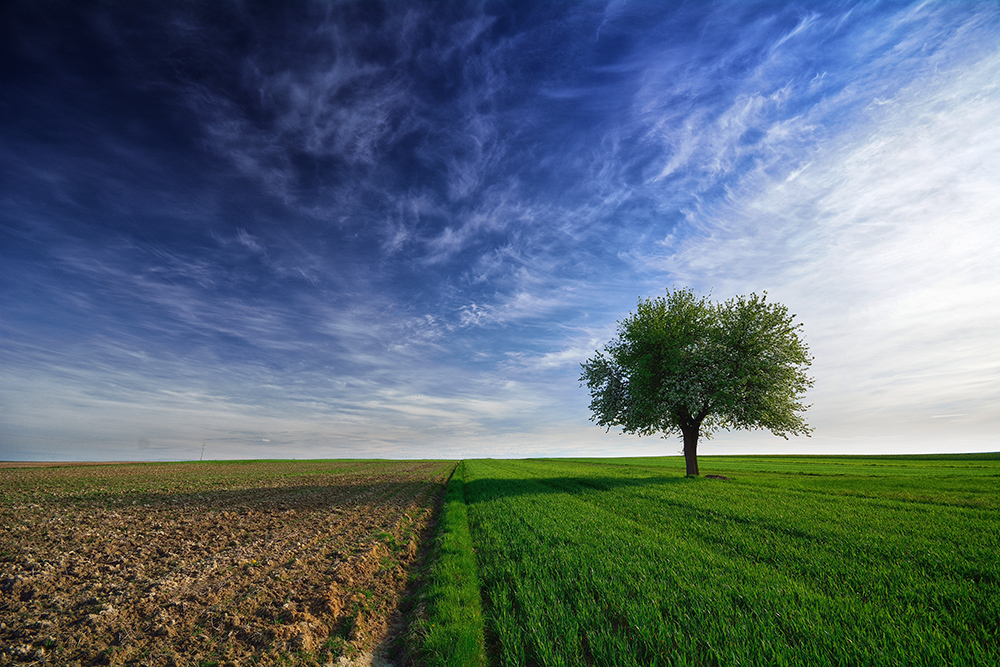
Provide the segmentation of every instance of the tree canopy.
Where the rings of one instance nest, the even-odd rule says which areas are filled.
[[[795,324],[786,307],[753,293],[717,303],[696,295],[689,289],[676,289],[665,296],[639,300],[637,310],[618,323],[617,336],[583,365],[580,380],[590,389],[592,420],[605,427],[621,426],[624,432],[643,436],[660,433],[665,437],[678,434],[683,436],[687,475],[698,475],[697,446],[699,435],[711,436],[716,430],[765,428],[782,437],[812,432],[800,414],[808,407],[801,401],[814,380],[805,374],[812,361],[805,343],[800,339],[801,324]]]

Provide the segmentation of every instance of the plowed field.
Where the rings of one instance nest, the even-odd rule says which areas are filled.
[[[14,468],[0,468],[0,665],[27,664],[78,665],[152,665],[335,664],[374,649],[391,631],[393,617],[444,484],[455,464],[450,462],[257,461]]]

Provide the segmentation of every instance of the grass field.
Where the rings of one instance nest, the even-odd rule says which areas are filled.
[[[685,479],[679,459],[466,461],[464,490],[482,587],[488,651],[494,665],[1000,665],[1000,455],[949,457],[815,457],[703,458],[702,473],[726,475],[731,480]]]

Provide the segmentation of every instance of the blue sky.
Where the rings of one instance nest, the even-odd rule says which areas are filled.
[[[808,417],[814,437],[784,440],[765,432],[721,433],[701,444],[700,453],[997,451],[1000,445],[1000,10],[996,3],[660,3],[293,3],[41,3],[24,0],[0,8],[0,459],[192,459],[284,457],[430,457],[677,454],[680,441],[609,434],[591,423],[578,365],[606,342],[638,299],[683,285],[720,299],[762,290],[797,314],[815,359]]]

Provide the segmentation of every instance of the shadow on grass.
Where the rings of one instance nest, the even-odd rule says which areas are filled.
[[[470,503],[490,501],[499,497],[567,493],[575,495],[592,491],[601,492],[625,488],[636,488],[682,484],[695,484],[715,481],[673,475],[672,476],[638,477],[587,477],[579,476],[519,479],[479,478],[465,484],[466,497]]]

